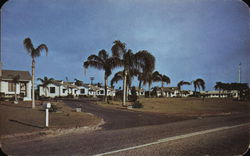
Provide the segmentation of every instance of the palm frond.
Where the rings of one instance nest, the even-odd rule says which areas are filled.
[[[121,42],[120,40],[115,40],[113,43],[113,45],[111,49],[112,53],[112,56],[116,57],[120,57],[119,58],[123,56],[125,54],[126,50],[126,44]]]
[[[104,60],[100,57],[96,55],[90,55],[87,60],[90,61],[95,61],[101,63],[99,64],[104,64]]]
[[[162,81],[166,83],[166,84],[170,84],[171,83],[171,79],[167,76],[166,75],[162,75]]]
[[[35,50],[31,40],[30,38],[25,38],[23,42],[24,46],[24,47],[27,51],[29,54],[33,54],[31,53]]]
[[[155,68],[155,57],[149,52],[145,50],[144,50],[137,52],[135,55],[135,59],[140,69],[141,67],[143,71],[146,72],[152,72]]]
[[[98,54],[99,58],[101,58],[101,60],[106,61],[104,60],[108,59],[109,56],[107,52],[103,49],[101,50],[100,50]]]
[[[40,56],[41,51],[44,50],[46,51],[46,55],[48,55],[48,49],[47,45],[43,44],[41,44],[34,50],[38,53],[39,53]]]
[[[111,86],[113,86],[113,84],[119,82],[117,81],[123,80],[123,71],[118,71],[120,72],[117,72],[111,80]]]
[[[89,66],[92,67],[99,69],[103,69],[103,64],[101,64],[101,63],[96,61],[92,61],[88,60],[89,61],[85,61],[84,64],[84,68],[88,68]]]

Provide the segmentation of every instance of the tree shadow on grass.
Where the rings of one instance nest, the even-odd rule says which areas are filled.
[[[28,123],[23,122],[15,120],[9,119],[9,121],[13,122],[27,126],[29,126],[42,129],[45,127],[35,125]]]

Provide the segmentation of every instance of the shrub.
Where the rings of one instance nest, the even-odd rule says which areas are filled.
[[[133,105],[132,103],[132,108],[143,108],[143,107],[142,103],[138,101],[134,101]]]
[[[51,108],[48,110],[51,112],[55,112],[59,109],[58,108],[55,104],[51,104]]]
[[[136,88],[133,86],[131,90],[131,95],[129,97],[130,101],[134,102],[137,101],[137,97],[138,99],[136,92]]]
[[[120,90],[116,92],[115,99],[118,100],[122,100],[123,96],[123,92],[124,91]]]

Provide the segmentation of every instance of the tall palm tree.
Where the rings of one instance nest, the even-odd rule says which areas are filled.
[[[119,58],[115,57],[109,57],[108,53],[104,50],[100,50],[98,54],[99,55],[90,55],[87,60],[88,61],[85,61],[83,65],[84,67],[85,68],[92,67],[96,68],[100,70],[104,70],[104,74],[105,88],[105,102],[107,102],[107,93],[108,77],[112,74],[112,70],[120,65],[121,65],[120,60]]]
[[[183,80],[181,81],[177,84],[177,86],[181,93],[181,97],[182,96],[181,87],[184,85],[191,85],[191,83]]]
[[[156,72],[151,72],[143,73],[141,77],[141,80],[143,84],[144,85],[148,84],[148,87],[149,97],[151,97],[151,87],[152,83],[158,81],[159,78],[158,77],[159,72],[155,71]]]
[[[145,50],[141,50],[143,51],[140,51],[135,54],[135,58],[140,67],[141,68],[137,69],[137,74],[139,82],[139,86],[138,87],[140,92],[141,89],[141,85],[143,80],[143,76],[144,77],[146,76],[144,75],[151,74],[155,68],[155,58],[152,54]]]
[[[49,89],[48,86],[48,85],[53,83],[54,79],[53,78],[49,78],[45,76],[42,80],[42,78],[38,78],[37,80],[41,81],[42,84],[40,85],[42,86],[46,97],[47,97],[47,93]]]
[[[196,94],[197,87],[200,91],[200,89],[205,90],[205,81],[203,79],[199,78],[193,81],[194,87],[194,92],[195,96]]]
[[[162,83],[161,87],[162,97],[163,95],[163,94],[164,90],[163,92],[164,83],[169,84],[170,84],[171,81],[169,77],[163,74],[161,74],[157,71],[155,71],[153,75],[154,75],[154,81],[157,82],[161,82]]]
[[[30,38],[25,38],[23,42],[25,48],[30,56],[31,56],[32,60],[32,107],[34,110],[35,106],[35,86],[34,82],[35,78],[35,58],[40,56],[42,50],[45,50],[46,52],[46,56],[48,53],[48,48],[45,44],[41,44],[36,48],[35,49]]]
[[[17,94],[17,85],[20,81],[20,75],[14,75],[16,76],[10,75],[12,77],[12,81],[15,85],[15,93],[14,97],[15,95],[15,99],[14,103],[17,104],[18,103]]]
[[[127,79],[129,74],[133,72],[132,71],[136,70],[138,71],[143,70],[141,71],[149,70],[153,70],[150,68],[154,68],[155,64],[155,58],[148,52],[146,50],[140,51],[134,55],[131,49],[126,49],[126,44],[118,40],[117,40],[113,42],[113,45],[111,49],[112,51],[113,56],[119,58],[121,61],[123,68],[123,106],[126,106],[126,100],[127,92],[126,94],[127,86]],[[131,74],[130,77],[132,76]]]
[[[138,70],[136,69],[130,69],[128,73],[127,72],[126,82],[126,86],[125,90],[126,98],[125,96],[126,100],[128,99],[127,95],[128,97],[128,92],[129,88],[131,88],[133,77],[138,75]],[[115,85],[113,84],[116,83],[121,80],[123,80],[124,75],[124,71],[118,71],[111,80],[111,86]]]

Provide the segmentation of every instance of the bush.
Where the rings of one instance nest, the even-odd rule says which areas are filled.
[[[136,88],[133,86],[131,90],[131,95],[129,96],[129,100],[133,102],[137,101],[137,97],[138,99],[136,92]]]
[[[139,101],[134,101],[133,105],[132,103],[132,108],[143,108],[142,102],[141,104]]]
[[[123,92],[124,91],[120,90],[116,92],[115,99],[118,100],[122,100],[123,98]]]

